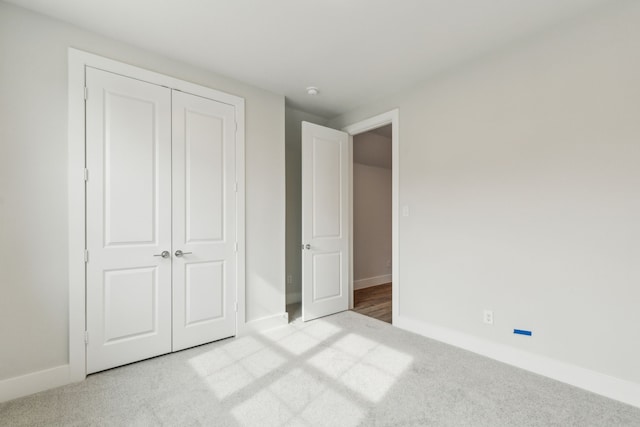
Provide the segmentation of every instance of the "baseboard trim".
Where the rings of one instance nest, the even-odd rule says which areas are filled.
[[[384,275],[367,278],[355,280],[353,281],[354,290],[362,289],[383,284],[390,283],[392,280],[392,274],[387,274],[389,275]]]
[[[8,379],[0,380],[0,402],[4,402],[32,394],[68,384],[70,382],[69,371],[69,365],[62,365],[60,366],[43,370]]]
[[[290,293],[287,293],[286,298],[286,304],[288,305],[290,304],[301,303],[302,299],[302,295],[301,292],[294,292]]]
[[[394,320],[394,326],[467,350],[519,368],[524,369],[579,388],[640,408],[640,384],[624,380],[574,365],[507,346],[435,325],[407,318],[403,316],[397,316]]]
[[[244,335],[253,332],[258,332],[289,324],[288,323],[288,312],[284,312],[272,316],[268,316],[245,323],[239,330],[238,335]]]

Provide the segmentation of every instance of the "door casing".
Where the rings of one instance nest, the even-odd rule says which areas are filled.
[[[349,160],[348,164],[349,194],[349,226],[350,230],[349,243],[349,308],[353,310],[353,280],[353,250],[354,246],[353,235],[353,136],[371,130],[390,124],[392,125],[392,324],[396,324],[399,315],[400,263],[399,240],[399,217],[400,213],[399,196],[399,124],[399,108],[356,122],[341,129],[349,135]]]
[[[86,356],[85,339],[86,317],[86,285],[85,258],[86,239],[85,142],[85,70],[87,66],[96,68],[222,102],[234,106],[236,114],[236,180],[237,184],[236,211],[236,239],[238,244],[236,269],[237,333],[241,333],[245,326],[245,154],[245,102],[243,98],[106,58],[69,47],[68,54],[68,213],[69,241],[68,245],[69,267],[69,381],[83,381],[86,376]]]

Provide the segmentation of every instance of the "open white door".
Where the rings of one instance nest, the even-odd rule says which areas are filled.
[[[306,321],[343,311],[348,309],[349,294],[348,271],[349,267],[348,248],[349,225],[348,216],[348,135],[343,132],[309,123],[303,121],[302,126],[302,291],[302,319]]]

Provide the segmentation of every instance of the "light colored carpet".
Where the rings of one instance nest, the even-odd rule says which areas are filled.
[[[383,322],[350,311],[307,323],[298,322],[264,333],[226,340],[92,375],[86,381],[0,404],[0,426],[112,425],[223,426],[269,425],[335,426],[640,426],[640,410],[554,381],[393,327]]]

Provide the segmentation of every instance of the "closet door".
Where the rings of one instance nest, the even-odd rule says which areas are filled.
[[[236,130],[234,107],[223,103],[173,90],[172,113],[173,181],[173,351],[205,343],[235,335],[236,262],[235,134]]]
[[[88,341],[87,348],[87,374],[170,352],[171,346],[171,214],[171,90],[166,88],[92,68],[86,68],[88,95],[86,106],[86,159],[88,172],[86,216],[87,220],[87,247],[88,251],[86,296]]]

